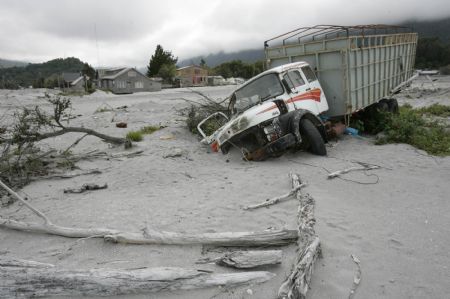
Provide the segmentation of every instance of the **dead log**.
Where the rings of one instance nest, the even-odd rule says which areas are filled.
[[[281,264],[282,260],[282,250],[251,250],[247,251],[235,251],[227,253],[220,257],[212,259],[206,259],[197,263],[206,263],[213,262],[217,264],[222,266],[226,266],[241,269],[248,269],[257,267],[261,266],[270,265]]]
[[[125,232],[117,230],[104,228],[74,228],[58,226],[51,223],[47,224],[28,223],[0,217],[0,227],[28,232],[48,234],[72,238],[82,238],[93,237],[104,238],[105,241],[109,241],[117,243],[149,245],[155,244],[178,245],[199,244],[221,246],[256,246],[285,245],[295,241],[298,237],[296,230],[268,230],[256,232],[230,232],[214,233],[192,234],[160,231],[151,231],[147,230],[145,233],[137,232]]]
[[[261,203],[244,207],[243,209],[246,210],[250,210],[268,206],[273,205],[286,200],[295,195],[297,191],[306,186],[306,184],[302,184],[294,188],[289,192],[280,196],[269,199]]]
[[[175,290],[186,290],[222,286],[233,287],[245,284],[266,282],[276,275],[269,272],[261,271],[232,273],[208,273],[208,271],[170,267],[152,268],[145,268],[126,270],[98,269],[84,270],[73,270],[63,269],[47,264],[39,265],[40,263],[29,261],[30,264],[4,260],[0,262],[0,298],[17,298],[64,296],[109,296],[150,293]]]
[[[319,238],[316,236],[314,228],[315,222],[314,213],[315,201],[309,194],[303,195],[300,188],[295,197],[299,200],[298,217],[298,231],[299,237],[298,241],[299,251],[294,267],[291,273],[281,286],[278,292],[278,298],[289,299],[304,299],[308,290],[315,262],[321,253]],[[300,177],[296,174],[290,173],[293,189],[302,184]]]
[[[176,245],[197,244],[223,246],[254,246],[285,245],[296,240],[298,237],[296,230],[268,230],[257,232],[234,232],[191,234],[171,232],[147,230],[139,233],[131,232],[125,232],[117,230],[104,228],[76,228],[64,227],[53,224],[48,217],[12,190],[0,180],[0,186],[22,203],[37,215],[44,220],[44,224],[29,223],[17,221],[0,217],[0,227],[22,231],[42,233],[74,238],[90,238],[94,237],[103,238],[107,241],[132,244],[171,244]]]

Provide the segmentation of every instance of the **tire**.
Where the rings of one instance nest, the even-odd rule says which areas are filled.
[[[398,114],[399,112],[399,106],[397,100],[393,98],[389,99],[387,101],[389,109],[389,113],[390,112],[394,114]]]
[[[390,109],[388,101],[385,99],[380,100],[377,104],[377,110],[381,112],[390,112]]]
[[[324,156],[327,154],[325,144],[323,139],[319,131],[315,125],[309,119],[303,118],[300,122],[300,133],[302,137],[303,141],[302,143],[304,144],[306,149],[313,154],[318,155]]]

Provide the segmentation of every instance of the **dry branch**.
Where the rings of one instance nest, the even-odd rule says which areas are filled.
[[[153,268],[147,268],[127,270],[98,269],[84,270],[75,270],[61,269],[48,264],[42,264],[32,261],[20,262],[4,260],[0,260],[0,298],[70,296],[110,296],[149,293],[176,290],[184,290],[222,286],[232,287],[252,283],[261,283],[273,278],[275,274],[262,271],[218,274],[210,273],[200,270],[169,267]]]
[[[333,172],[328,174],[328,179],[331,179],[340,176],[340,175],[348,173],[352,171],[363,171],[377,169],[381,168],[380,166],[376,165],[372,165],[364,163],[358,162],[361,166],[357,166],[348,168],[343,170]]]
[[[351,257],[354,262],[357,266],[357,270],[354,276],[352,286],[350,290],[350,293],[348,298],[350,299],[354,298],[356,291],[360,283],[361,279],[362,271],[361,272],[360,260],[356,256],[352,254]]]
[[[282,250],[250,250],[248,251],[234,251],[226,254],[220,257],[212,259],[206,259],[197,263],[205,263],[214,262],[219,265],[231,267],[241,269],[246,269],[253,268],[261,266],[270,265],[280,264],[282,261]]]
[[[125,232],[113,229],[103,228],[74,228],[33,223],[28,223],[0,217],[0,227],[22,231],[48,234],[72,238],[83,238],[95,236],[99,238],[103,238],[107,241],[115,242],[119,243],[149,245],[155,244],[178,245],[197,244],[223,246],[256,246],[285,245],[295,241],[298,237],[296,230],[268,230],[256,232],[233,232],[193,234],[159,231],[151,231],[147,230],[145,234],[140,232]]]
[[[233,232],[213,233],[193,234],[148,230],[139,233],[131,232],[125,232],[117,230],[104,228],[72,228],[55,225],[41,212],[27,202],[2,182],[0,180],[0,186],[4,188],[36,214],[44,220],[45,224],[28,223],[0,217],[0,227],[23,231],[49,234],[73,238],[101,237],[108,241],[119,243],[138,244],[171,244],[176,245],[197,244],[223,246],[257,246],[280,245],[285,245],[296,240],[298,237],[296,230],[268,230],[256,232]]]
[[[298,227],[299,241],[298,239],[299,252],[292,272],[279,289],[278,294],[278,298],[288,299],[304,299],[308,290],[314,265],[316,260],[320,255],[320,239],[315,235],[314,224],[315,226],[314,209],[315,203],[313,198],[309,194],[303,195],[300,188],[295,195],[299,202],[298,215]],[[293,188],[303,185],[300,178],[297,174],[290,173]]]
[[[306,184],[301,184],[301,185],[294,188],[289,192],[280,196],[269,199],[261,203],[244,207],[243,209],[246,210],[250,210],[268,206],[273,205],[286,200],[295,195],[297,191],[306,186]]]

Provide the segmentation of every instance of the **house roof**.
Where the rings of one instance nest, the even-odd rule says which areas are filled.
[[[132,68],[124,68],[120,69],[116,69],[111,71],[117,71],[117,73],[114,73],[116,74],[101,77],[101,79],[108,79],[112,80],[115,79],[125,73],[128,72],[128,71],[134,69]]]
[[[79,76],[77,79],[72,82],[71,81],[71,85],[75,86],[77,84],[82,80],[83,80],[84,76]],[[86,80],[89,80],[90,79],[89,76],[86,76]]]
[[[196,68],[205,69],[198,65],[190,65],[188,66],[182,67],[177,69],[177,71],[180,70],[191,68]]]
[[[68,82],[72,82],[79,78],[80,77],[80,73],[63,72],[62,75],[64,81]]]

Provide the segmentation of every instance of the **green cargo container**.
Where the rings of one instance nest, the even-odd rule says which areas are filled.
[[[382,25],[340,26],[319,25],[312,27],[302,27],[264,42],[266,66],[270,68],[293,62],[304,61],[310,64],[318,77],[328,101],[329,107],[327,115],[331,117],[347,115],[372,104],[384,98],[389,98],[402,84],[413,76],[413,71],[418,35],[403,27]],[[274,45],[269,47],[269,43]]]

